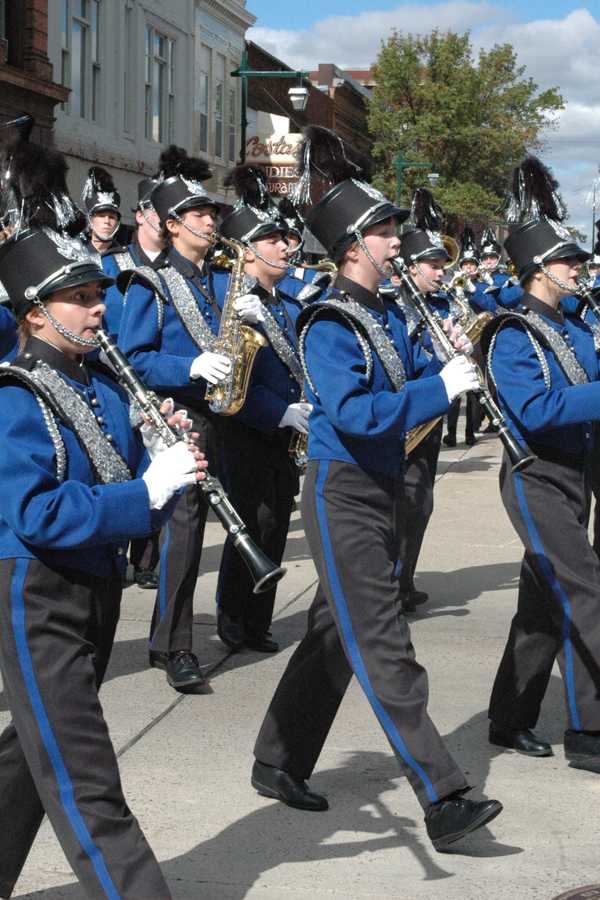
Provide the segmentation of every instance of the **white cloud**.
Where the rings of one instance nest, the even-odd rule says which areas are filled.
[[[518,21],[505,10],[491,2],[449,2],[425,6],[414,4],[400,6],[393,10],[364,12],[355,16],[332,16],[317,22],[308,29],[297,31],[254,27],[248,37],[291,66],[312,69],[320,63],[333,62],[342,67],[357,68],[367,67],[375,60],[382,40],[386,39],[392,29],[414,33],[425,33],[435,28],[460,32],[470,30],[475,47],[490,48],[493,44],[508,42],[515,47],[519,63],[526,66],[527,73],[542,89],[557,86],[566,100],[566,109],[558,116],[558,128],[545,134],[543,157],[554,169],[570,212],[570,221],[589,235],[591,230],[591,210],[584,200],[600,164],[600,83],[598,76],[600,37],[600,18],[583,8],[572,12],[560,19],[540,19],[529,22]]]

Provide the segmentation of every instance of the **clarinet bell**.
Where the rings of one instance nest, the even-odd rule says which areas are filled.
[[[287,571],[285,567],[277,566],[272,561],[244,531],[233,542],[247,566],[254,584],[253,593],[258,594],[271,590],[283,577]]]

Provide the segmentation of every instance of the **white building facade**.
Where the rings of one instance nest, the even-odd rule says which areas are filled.
[[[171,142],[184,147],[192,154],[206,158],[215,170],[207,189],[219,196],[225,171],[233,165],[239,151],[240,83],[229,74],[240,64],[246,30],[255,20],[238,0],[53,0],[49,5],[48,32],[48,54],[53,66],[55,80],[71,88],[68,102],[56,110],[55,145],[66,154],[69,164],[69,188],[77,199],[90,166],[97,164],[109,169],[122,198],[123,221],[131,222],[139,178],[155,173],[161,151]]]

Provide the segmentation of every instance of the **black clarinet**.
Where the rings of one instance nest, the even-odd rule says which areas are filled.
[[[580,297],[583,302],[588,305],[595,318],[600,322],[600,302],[598,298],[600,295],[600,287],[593,288],[589,288],[583,284],[579,284],[575,294],[576,296]]]
[[[480,386],[476,393],[480,404],[492,423],[498,430],[498,435],[503,444],[510,461],[513,472],[517,471],[531,463],[536,458],[528,448],[523,448],[517,441],[510,431],[502,413],[482,379],[480,371]],[[448,362],[460,353],[453,346],[445,331],[439,319],[430,309],[425,299],[412,280],[403,261],[397,257],[390,261],[395,273],[409,293],[410,299],[422,317],[432,337],[436,339],[442,350],[444,357],[443,362]]]
[[[223,526],[249,570],[254,584],[253,593],[258,594],[269,590],[286,574],[286,569],[273,563],[251,538],[243,521],[231,503],[219,479],[206,472],[204,479],[198,482],[198,486],[205,494],[210,507]],[[121,383],[133,401],[137,403],[143,414],[152,424],[168,447],[184,439],[183,435],[177,434],[168,424],[160,409],[160,401],[154,393],[147,388],[137,374],[127,358],[103,330],[98,330],[97,335],[99,344]]]

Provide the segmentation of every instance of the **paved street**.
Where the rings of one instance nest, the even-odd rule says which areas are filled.
[[[421,560],[419,586],[430,593],[431,601],[413,621],[413,636],[419,659],[429,668],[431,689],[430,712],[478,793],[503,800],[505,814],[450,855],[435,854],[426,837],[421,810],[394,760],[366,702],[354,683],[343,705],[311,784],[329,797],[331,809],[325,814],[303,813],[258,796],[249,785],[253,741],[267,703],[292,650],[302,634],[316,578],[296,512],[286,551],[288,574],[279,591],[274,633],[284,649],[272,658],[249,652],[229,657],[215,635],[213,598],[220,553],[221,526],[211,525],[197,594],[195,639],[197,652],[212,674],[212,696],[178,696],[166,684],[163,673],[147,669],[147,634],[154,595],[131,587],[125,592],[122,616],[108,677],[102,696],[114,743],[119,750],[125,793],[160,860],[175,899],[240,900],[317,900],[321,898],[392,898],[549,900],[567,889],[600,882],[598,860],[600,776],[567,768],[562,751],[564,714],[560,679],[553,676],[539,731],[554,743],[555,757],[539,761],[492,749],[486,742],[488,695],[515,602],[521,550],[500,503],[498,488],[499,443],[488,437],[466,452],[464,446],[442,453],[435,511]],[[82,896],[50,828],[45,823],[18,886],[15,897],[79,900]],[[5,698],[0,694],[0,724],[9,720]]]

